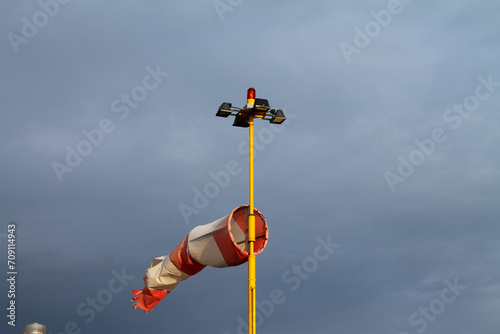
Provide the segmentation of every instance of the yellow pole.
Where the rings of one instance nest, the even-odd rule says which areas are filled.
[[[249,120],[249,205],[248,228],[249,256],[248,254],[248,334],[256,334],[256,301],[255,258],[254,249],[255,237],[255,227],[254,204],[254,185],[253,187],[254,179],[253,166],[254,158],[253,135],[253,117],[251,116]]]

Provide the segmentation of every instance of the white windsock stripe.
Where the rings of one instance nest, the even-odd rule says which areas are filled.
[[[185,273],[180,270],[173,264],[168,256],[162,256],[154,259],[150,268],[146,270],[147,284],[148,288],[153,289],[159,289],[163,290],[172,291],[178,284],[180,282],[192,276]]]
[[[213,222],[208,224],[202,225],[196,227],[190,232],[189,233],[188,241],[191,241],[196,239],[205,237],[213,231],[223,219],[227,218],[227,216],[222,218],[221,218]]]
[[[224,220],[228,218],[226,216],[211,223],[194,228],[189,234],[188,239],[187,252],[191,257],[201,264],[219,268],[228,266],[214,238],[212,233],[220,224],[224,224]]]
[[[245,244],[246,238],[245,231],[241,229],[241,228],[235,219],[232,216],[230,227],[232,236],[233,236],[234,241],[238,246],[241,250],[245,249],[246,243]]]

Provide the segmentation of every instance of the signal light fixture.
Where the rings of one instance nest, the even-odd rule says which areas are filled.
[[[255,89],[252,87],[247,90],[247,102],[244,108],[233,107],[231,103],[226,102],[222,103],[215,116],[222,117],[228,117],[229,115],[236,116],[232,126],[245,127],[249,127],[249,120],[255,118],[261,118],[269,121],[274,124],[282,124],[287,119],[281,109],[276,110],[274,109],[270,109],[269,103],[267,99],[255,98],[256,94]]]

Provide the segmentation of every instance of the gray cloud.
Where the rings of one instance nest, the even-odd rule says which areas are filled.
[[[402,0],[387,26],[371,31],[370,41],[347,61],[340,46],[344,42],[355,46],[357,28],[376,27],[375,14],[388,9],[391,1],[290,3],[281,1],[234,2],[221,21],[212,1],[181,3],[70,1],[61,5],[15,53],[8,33],[23,35],[25,21],[43,20],[43,5],[57,2],[45,0],[38,2],[5,2],[0,5],[2,43],[1,118],[0,151],[2,158],[0,254],[6,258],[7,224],[17,223],[17,307],[16,329],[2,321],[2,332],[15,333],[26,323],[43,322],[52,334],[71,331],[83,333],[182,332],[238,333],[239,317],[246,319],[246,266],[226,269],[209,268],[184,283],[147,315],[130,307],[131,290],[142,288],[142,277],[152,258],[167,254],[195,226],[216,220],[248,200],[246,130],[231,126],[232,120],[214,117],[219,104],[226,101],[243,107],[248,86],[289,117],[282,127],[271,129],[268,123],[256,121],[255,205],[269,221],[270,237],[267,249],[257,257],[257,299],[262,306],[279,289],[282,303],[260,310],[262,323],[258,331],[373,333],[492,333],[498,326],[498,221],[499,174],[498,143],[500,88],[493,85],[489,96],[458,121],[453,108],[475,94],[481,77],[500,83],[497,1],[438,3]],[[192,205],[195,190],[202,190],[232,160],[241,168],[187,224],[178,205]],[[102,119],[109,119],[114,129],[95,137],[91,150],[60,182],[52,166],[54,161],[67,165],[68,146],[75,151],[90,131],[102,128]],[[329,237],[341,246],[303,278],[292,267],[312,265],[317,239]],[[425,158],[392,192],[383,173],[398,173],[401,158],[410,160],[411,156]],[[455,280],[468,287],[439,313],[442,289]],[[157,67],[168,75],[142,99],[143,77]],[[427,155],[417,143],[430,139],[435,128],[441,128],[446,138]],[[8,287],[6,280],[1,285],[6,304]],[[127,105],[123,95],[140,97]],[[432,321],[420,313],[429,308]]]

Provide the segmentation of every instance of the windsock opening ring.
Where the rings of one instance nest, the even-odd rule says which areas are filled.
[[[249,211],[249,205],[241,205],[233,210],[230,214],[209,224],[198,226],[191,231],[188,238],[189,247],[188,252],[201,264],[219,268],[239,265],[247,261],[248,257],[247,226]],[[268,237],[268,232],[267,223],[263,215],[256,209],[254,209],[255,221],[255,232],[256,238],[254,246],[254,252],[256,255],[262,252],[266,248]],[[217,247],[213,247],[205,238],[207,234],[211,235]],[[206,251],[208,248],[212,250],[216,249],[220,252]]]

